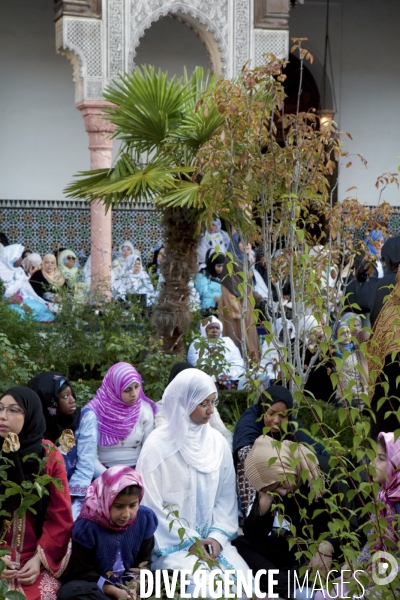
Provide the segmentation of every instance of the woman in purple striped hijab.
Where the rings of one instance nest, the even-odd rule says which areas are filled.
[[[109,466],[126,466],[135,467],[143,443],[154,427],[154,417],[156,410],[156,404],[144,394],[141,377],[134,367],[128,363],[121,362],[112,366],[107,372],[100,387],[87,407],[95,413],[97,419],[98,433],[98,455],[95,467],[95,477],[100,476]]]

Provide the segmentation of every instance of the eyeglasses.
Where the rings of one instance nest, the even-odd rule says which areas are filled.
[[[13,416],[21,414],[24,414],[24,410],[18,407],[13,406],[9,407],[5,407],[1,405],[0,406],[0,414],[2,414],[4,410],[5,411],[7,415],[11,415]]]
[[[71,260],[75,261],[76,259],[75,257],[71,256],[67,256],[66,258],[67,260]]]
[[[220,401],[217,399],[210,402],[203,402],[199,404],[198,403],[198,407],[205,408],[203,409],[210,408],[211,406],[216,407]]]

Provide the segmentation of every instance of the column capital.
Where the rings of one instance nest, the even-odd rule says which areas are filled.
[[[116,106],[108,101],[88,100],[84,100],[77,103],[76,108],[81,111],[83,117],[85,122],[85,130],[89,133],[95,133],[102,132],[112,134],[115,130],[115,125],[104,117],[104,108]]]
[[[85,129],[89,136],[89,150],[112,150],[113,144],[111,137],[115,130],[115,125],[104,117],[104,108],[115,105],[105,101],[85,100],[76,104],[76,108],[80,111],[84,119]]]

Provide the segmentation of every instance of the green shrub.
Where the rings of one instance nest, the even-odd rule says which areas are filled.
[[[26,385],[29,380],[34,376],[39,369],[37,365],[28,357],[29,344],[13,345],[4,333],[0,333],[0,392],[2,393],[10,387],[17,385]]]

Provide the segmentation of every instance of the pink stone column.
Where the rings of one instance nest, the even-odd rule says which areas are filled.
[[[93,293],[100,292],[107,298],[111,298],[111,273],[112,251],[112,216],[111,209],[106,213],[104,204],[100,201],[96,201],[91,204],[91,223],[90,228],[91,250],[91,289]],[[89,135],[90,162],[92,170],[111,167],[113,143],[111,137],[115,127],[111,122],[103,119],[103,108],[111,105],[105,101],[96,101],[84,100],[75,106],[81,111],[85,124],[85,129]]]

